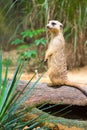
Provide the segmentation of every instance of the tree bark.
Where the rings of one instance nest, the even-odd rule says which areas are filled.
[[[46,83],[37,83],[35,86],[35,87],[32,92],[31,96],[29,96],[25,102],[26,106],[27,104],[31,105],[35,105],[35,106],[39,105],[43,103],[56,104],[60,103],[60,102],[64,104],[65,105],[72,104],[70,105],[86,106],[87,104],[87,97],[79,90],[75,88],[68,86],[55,87],[48,87]],[[27,82],[25,81],[20,81],[16,90],[17,91],[22,91],[22,90],[25,86]],[[26,92],[29,86],[30,87],[32,88],[32,85],[35,83],[33,81],[32,84],[31,82],[25,90]]]

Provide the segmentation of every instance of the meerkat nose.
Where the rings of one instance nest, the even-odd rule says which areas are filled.
[[[45,26],[49,29],[50,28],[49,25]]]

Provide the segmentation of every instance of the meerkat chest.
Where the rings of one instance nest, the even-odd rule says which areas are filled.
[[[49,44],[48,48],[54,49],[55,51],[58,50],[62,50],[60,49],[64,48],[65,44],[64,46],[64,42],[62,38],[61,40],[59,37],[55,37],[52,39],[51,40]]]

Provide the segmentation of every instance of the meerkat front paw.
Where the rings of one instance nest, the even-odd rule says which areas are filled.
[[[45,64],[48,60],[49,59],[44,59],[44,62]]]
[[[48,60],[47,54],[44,59],[44,63],[46,63]]]
[[[48,59],[47,56],[45,56],[44,61],[45,62],[47,62]]]

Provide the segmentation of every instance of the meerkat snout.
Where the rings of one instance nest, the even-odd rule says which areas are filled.
[[[45,26],[49,29],[50,28],[49,25]]]

